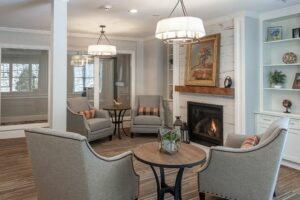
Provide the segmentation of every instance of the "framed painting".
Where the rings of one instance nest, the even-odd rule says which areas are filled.
[[[215,34],[213,35],[206,36],[202,38],[196,43],[190,44],[187,46],[186,61],[186,67],[185,84],[193,86],[217,86],[217,82],[218,78],[217,77],[219,69],[220,44],[220,34]]]

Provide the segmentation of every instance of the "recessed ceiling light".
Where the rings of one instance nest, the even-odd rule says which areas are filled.
[[[128,12],[132,14],[134,14],[138,13],[138,10],[136,9],[130,9]]]

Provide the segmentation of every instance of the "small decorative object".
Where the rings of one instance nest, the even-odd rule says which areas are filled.
[[[186,56],[187,54],[186,64],[185,85],[200,86],[216,86],[218,81],[218,76],[217,76],[219,69],[220,47],[220,42],[221,34],[214,34],[200,38],[198,42],[191,44],[187,45]]]
[[[293,89],[300,89],[300,73],[296,73],[295,78],[293,85]]]
[[[279,71],[275,70],[274,72],[270,72],[270,82],[273,88],[279,89],[282,88],[282,84],[286,83],[285,82],[286,75],[281,72],[283,71]]]
[[[286,99],[284,100],[283,100],[282,104],[284,108],[285,106],[286,110],[284,113],[291,113],[287,110],[291,108],[292,104],[292,102],[290,100]]]
[[[296,28],[294,29],[293,30],[293,38],[300,38],[300,28]]]
[[[183,124],[183,122],[181,120],[181,116],[175,116],[175,120],[173,125],[175,129],[178,128],[176,129],[181,129],[181,128]]]
[[[180,118],[182,117],[179,116],[175,116],[175,120],[173,125],[175,129],[180,129],[181,137],[181,142],[187,143],[191,143],[190,142],[188,131],[188,128],[187,123],[183,122]]]
[[[173,129],[173,130],[161,128],[159,132],[160,134],[160,149],[161,151],[169,154],[172,154],[177,153],[180,147],[180,140],[181,136],[180,129]]]
[[[267,41],[281,40],[282,38],[282,26],[278,26],[276,27],[268,27],[267,34]]]
[[[184,143],[190,144],[188,143],[190,143],[190,139],[188,131],[188,126],[186,122],[183,122],[183,125],[181,129],[181,141]]]
[[[224,87],[226,88],[230,88],[232,84],[232,80],[230,76],[227,76],[224,81]]]
[[[295,53],[291,52],[288,52],[284,54],[282,58],[282,61],[286,64],[291,64],[296,63],[297,59],[297,57]]]
[[[122,105],[122,102],[119,102],[114,99],[113,102],[114,107],[115,106],[119,106]]]

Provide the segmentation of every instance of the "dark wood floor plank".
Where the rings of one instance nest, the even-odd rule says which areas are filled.
[[[24,138],[14,139],[0,140],[0,200],[36,200],[36,193],[34,181],[32,175],[31,163],[29,158],[25,140]],[[125,151],[131,150],[141,144],[148,142],[157,141],[156,136],[151,135],[149,136],[141,135],[133,138],[133,139],[124,136],[122,140],[115,138],[111,141],[106,139],[93,142],[91,144],[94,150],[101,155],[107,157],[116,155]],[[291,193],[300,193],[300,172],[296,170],[285,167],[281,167],[277,188],[277,193],[280,199]],[[140,176],[140,200],[151,200],[156,199],[156,184],[150,167],[135,160],[134,161],[134,165],[136,170]],[[197,175],[193,170],[186,170],[183,177],[182,189],[183,193],[183,199],[188,200],[198,200]],[[166,181],[173,185],[177,171],[173,169],[171,170],[166,170]],[[165,196],[167,200],[174,199],[169,194]],[[216,200],[220,198],[208,197],[207,200]]]

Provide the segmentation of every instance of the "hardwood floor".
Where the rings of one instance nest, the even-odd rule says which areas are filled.
[[[20,138],[18,139],[14,139],[0,140],[0,200],[31,200],[36,199],[36,193],[34,181],[32,175],[31,165],[27,150],[25,138]],[[120,140],[114,137],[112,141],[102,140],[90,143],[96,152],[104,156],[112,156],[121,153],[125,151],[134,149],[138,145],[157,140],[155,136],[150,136],[140,135],[132,139],[128,137],[124,137]],[[286,167],[281,167],[280,172],[277,189],[278,199],[284,199],[280,197],[293,192],[300,194],[300,172]],[[140,176],[140,200],[149,200],[156,199],[156,186],[153,174],[149,167],[135,160],[134,165],[136,170]],[[197,179],[196,173],[192,170],[186,170],[183,177],[183,199],[188,200],[198,200]],[[177,170],[166,170],[166,181],[173,185]],[[219,198],[208,197],[207,200],[216,200]],[[166,195],[166,199],[173,199],[170,195]]]

